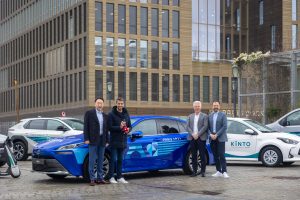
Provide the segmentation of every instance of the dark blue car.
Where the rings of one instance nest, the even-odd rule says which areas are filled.
[[[191,174],[192,170],[191,161],[191,153],[189,150],[189,142],[187,139],[187,133],[185,129],[185,121],[174,117],[158,116],[140,116],[131,118],[132,126],[133,127],[128,138],[128,147],[125,152],[123,167],[123,172],[150,171],[154,171],[166,169],[171,169],[182,168],[185,174]],[[89,179],[88,168],[88,146],[83,143],[83,134],[67,137],[66,138],[54,139],[48,142],[37,145],[33,150],[32,159],[32,166],[34,171],[42,172],[53,178],[63,178],[69,175],[77,176],[82,176],[87,180]],[[104,172],[106,177],[109,168],[110,150],[108,146],[105,153],[104,166]],[[207,146],[207,156],[209,164],[213,162],[213,158],[209,146]],[[200,166],[200,156],[198,160]]]

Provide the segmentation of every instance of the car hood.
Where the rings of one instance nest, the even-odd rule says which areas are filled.
[[[54,150],[62,146],[73,144],[80,143],[84,142],[84,135],[82,134],[78,134],[80,135],[65,136],[67,137],[59,138],[55,138],[43,143],[38,144],[35,148],[36,149],[43,149]]]
[[[0,142],[1,144],[5,142],[7,138],[7,136],[0,134]]]
[[[295,135],[283,132],[274,132],[270,133],[263,133],[263,135],[268,134],[268,138],[276,138],[280,137],[281,138],[285,138],[295,140],[300,142],[300,137]]]

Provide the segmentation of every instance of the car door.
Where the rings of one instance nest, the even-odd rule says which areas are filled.
[[[48,119],[46,125],[46,129],[47,135],[49,138],[62,137],[63,137],[65,132],[65,131],[61,129],[64,128],[66,129],[64,130],[68,130],[68,129],[65,124],[64,124],[58,120],[56,119]]]
[[[181,167],[181,166],[183,162],[182,161],[184,158],[184,153],[187,150],[188,146],[187,133],[185,129],[179,128],[183,125],[181,123],[179,127],[179,123],[181,122],[173,119],[157,119],[158,129],[158,139],[157,137],[158,144],[158,155],[161,168],[172,168]]]
[[[227,125],[228,142],[226,142],[225,155],[227,160],[257,160],[258,156],[257,152],[256,154],[257,135],[253,135],[245,134],[245,130],[250,128],[246,125],[241,122],[236,121],[232,120],[228,120]]]
[[[156,170],[159,164],[157,161],[158,154],[157,149],[158,144],[157,141],[158,136],[157,135],[157,125],[155,119],[145,119],[138,122],[133,127],[130,133],[131,134],[137,131],[143,132],[143,137],[134,139],[128,138],[128,147],[126,150],[123,165],[123,172],[135,171],[152,170],[150,169]]]
[[[47,136],[45,128],[46,124],[46,120],[44,119],[33,119],[31,120],[25,124],[24,129],[24,136],[33,141],[37,143],[43,142],[47,140]]]
[[[300,137],[300,111],[296,111],[287,116],[284,120],[281,121],[281,131],[283,132],[287,132],[292,134],[299,135]]]

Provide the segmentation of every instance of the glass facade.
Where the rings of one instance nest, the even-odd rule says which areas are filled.
[[[292,20],[295,21],[297,20],[297,12],[298,8],[297,10],[298,3],[298,0],[292,0]]]
[[[248,34],[247,19],[247,11],[248,2],[240,0],[226,2],[222,0],[192,0],[192,59],[200,61],[216,61],[222,59],[231,59],[236,56],[241,52],[247,52],[248,47],[246,42],[241,42],[243,37],[244,41]]]

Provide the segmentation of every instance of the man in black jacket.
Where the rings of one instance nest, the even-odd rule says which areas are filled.
[[[107,123],[108,116],[103,112],[104,101],[103,98],[96,98],[95,103],[95,109],[90,110],[85,113],[84,122],[84,138],[85,144],[89,144],[89,165],[90,185],[94,187],[95,183],[99,184],[103,184],[108,183],[103,178],[103,164],[105,148],[108,144],[109,139]],[[96,159],[97,161],[97,176],[96,178],[94,170]]]
[[[111,156],[109,172],[109,178],[110,183],[128,183],[122,176],[122,167],[124,150],[126,149],[127,145],[127,135],[129,132],[131,128],[131,123],[129,114],[126,108],[124,108],[124,102],[123,98],[119,97],[116,102],[117,105],[113,107],[111,112],[109,113],[108,120],[108,125],[110,133],[110,138]],[[117,182],[114,177],[115,161],[117,158],[117,170],[116,168],[117,176]]]

